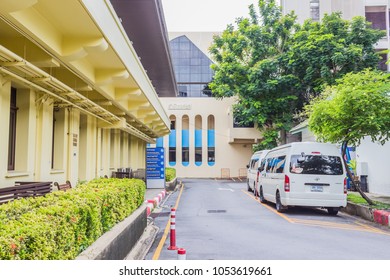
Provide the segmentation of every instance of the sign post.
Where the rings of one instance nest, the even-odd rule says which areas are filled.
[[[164,148],[160,147],[154,148],[146,148],[146,180],[147,188],[165,188],[165,157]]]

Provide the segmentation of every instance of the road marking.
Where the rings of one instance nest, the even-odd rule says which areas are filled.
[[[152,260],[158,260],[160,256],[161,252],[167,238],[168,234],[170,230],[170,221],[171,219],[169,218],[162,237],[160,241],[152,258]],[[184,187],[184,184],[182,184],[181,187],[174,209],[175,208],[177,211],[179,203]]]
[[[260,204],[264,207],[273,212],[282,218],[286,220],[291,223],[295,223],[294,221],[285,215],[276,211],[276,210],[268,205],[264,204]],[[244,190],[242,190],[243,193],[247,195],[252,199],[258,202],[260,202],[257,199],[246,191]]]
[[[314,226],[326,228],[332,228],[346,230],[360,231],[380,234],[390,236],[390,234],[386,232],[371,226],[370,226],[357,222],[355,218],[354,224],[346,224],[317,220],[309,220],[294,218],[290,218],[284,214],[278,212],[273,208],[269,205],[260,203],[261,205],[282,218],[293,224],[298,224],[308,226]],[[243,189],[240,190],[247,195],[252,199],[258,202],[257,198],[256,198]]]

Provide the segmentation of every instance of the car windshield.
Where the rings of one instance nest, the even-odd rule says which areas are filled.
[[[315,155],[292,155],[290,163],[290,172],[297,174],[305,174],[328,175],[343,175],[343,167],[341,162],[341,158],[337,156]]]

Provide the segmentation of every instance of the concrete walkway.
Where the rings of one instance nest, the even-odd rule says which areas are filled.
[[[170,194],[170,192],[168,192],[164,189],[146,189],[145,198],[145,203],[147,206],[147,217],[148,215],[147,225],[142,235],[139,239],[137,243],[134,247],[126,257],[125,260],[140,260],[144,259],[146,255],[153,243],[155,239],[158,232],[159,228],[155,226],[152,218],[149,218],[149,215],[157,208],[161,207],[164,203],[167,198]]]
[[[390,204],[390,196],[381,195],[377,194],[369,193],[365,193],[369,198],[375,201],[381,202],[384,203]],[[359,195],[358,192],[357,194]]]

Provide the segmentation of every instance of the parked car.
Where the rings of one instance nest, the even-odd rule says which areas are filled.
[[[258,170],[259,164],[261,161],[265,156],[269,150],[261,150],[263,151],[258,151],[256,152],[252,155],[248,165],[246,166],[247,168],[247,187],[248,191],[252,191],[252,192],[256,190],[256,184],[258,176]]]
[[[262,203],[268,201],[275,203],[277,211],[282,212],[290,206],[298,206],[326,208],[330,215],[336,215],[341,207],[345,207],[347,203],[347,192],[345,168],[343,163],[340,149],[335,145],[326,143],[308,142],[298,142],[288,144],[275,148],[268,152],[263,164],[259,168],[259,198]]]

